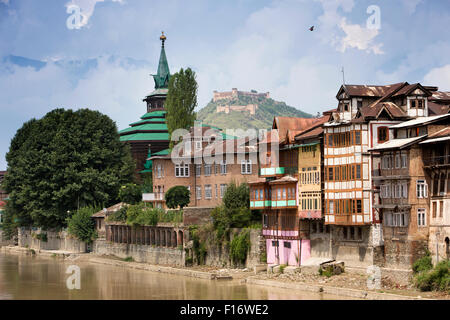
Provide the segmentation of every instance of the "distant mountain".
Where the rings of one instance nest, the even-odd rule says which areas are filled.
[[[279,102],[263,96],[254,96],[238,95],[238,97],[232,97],[215,101],[213,99],[202,109],[197,113],[197,119],[203,121],[203,123],[215,126],[224,129],[236,129],[240,128],[245,130],[250,128],[257,129],[271,129],[274,116],[312,118],[312,115],[287,105],[283,102]],[[232,106],[247,106],[252,104],[258,106],[253,114],[247,110],[238,111],[233,110]],[[219,110],[227,109],[227,106],[230,106],[229,113],[221,112],[217,112],[219,106]],[[248,109],[252,109],[251,105]]]

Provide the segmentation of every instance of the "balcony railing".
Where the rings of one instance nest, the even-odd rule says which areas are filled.
[[[426,158],[424,160],[424,166],[441,166],[450,165],[450,155],[447,155],[443,156],[438,156]]]
[[[260,171],[260,175],[263,176],[271,176],[280,175],[291,174],[289,175],[297,174],[298,172],[298,167],[268,167],[264,168],[261,168]]]
[[[164,201],[165,199],[165,193],[143,193],[142,198],[144,202],[159,201]]]

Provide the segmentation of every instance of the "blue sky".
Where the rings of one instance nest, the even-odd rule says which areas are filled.
[[[110,116],[121,130],[137,119],[146,111],[142,98],[154,88],[149,74],[156,72],[160,49],[159,35],[163,29],[167,35],[166,52],[172,74],[182,67],[192,67],[196,72],[199,85],[199,108],[205,106],[212,96],[212,90],[226,91],[234,87],[244,90],[269,91],[273,98],[311,113],[332,109],[336,104],[335,95],[342,82],[341,67],[345,67],[345,82],[359,84],[383,84],[405,81],[439,86],[441,90],[450,91],[450,42],[446,28],[450,23],[450,1],[414,0],[360,0],[183,0],[61,0],[47,1],[25,0],[0,0],[0,170],[7,166],[4,156],[17,129],[30,118],[41,117],[56,107],[75,109],[85,107],[98,110]],[[66,23],[70,15],[66,10],[72,5],[77,5],[83,14],[82,26],[78,29],[69,29]],[[380,10],[380,29],[368,29],[366,22],[373,12],[367,13],[367,8],[375,4]],[[312,33],[307,29],[312,25],[316,27]]]

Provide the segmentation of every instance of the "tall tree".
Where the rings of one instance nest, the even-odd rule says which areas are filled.
[[[76,111],[60,109],[55,109],[39,120],[34,119],[26,123],[17,132],[11,143],[10,149],[6,156],[8,171],[4,181],[4,187],[9,194],[10,200],[5,214],[14,215],[14,221],[23,226],[34,226],[48,228],[66,226],[68,211],[72,212],[84,206],[109,205],[116,201],[120,186],[132,181],[134,167],[129,149],[120,142],[116,125],[109,117],[98,112],[85,109]]]
[[[168,89],[168,94],[166,99],[165,106],[167,112],[166,119],[169,133],[171,137],[174,131],[178,129],[188,129],[193,125],[196,118],[196,114],[194,111],[197,105],[197,95],[198,85],[196,81],[196,73],[189,68],[185,70],[182,69],[170,78]],[[173,140],[169,146],[173,147]]]

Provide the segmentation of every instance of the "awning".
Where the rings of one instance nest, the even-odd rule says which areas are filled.
[[[416,137],[400,139],[396,139],[390,140],[384,143],[380,144],[375,147],[368,150],[369,151],[377,151],[389,149],[403,148],[415,143],[420,140],[426,138],[426,134],[425,136]]]

